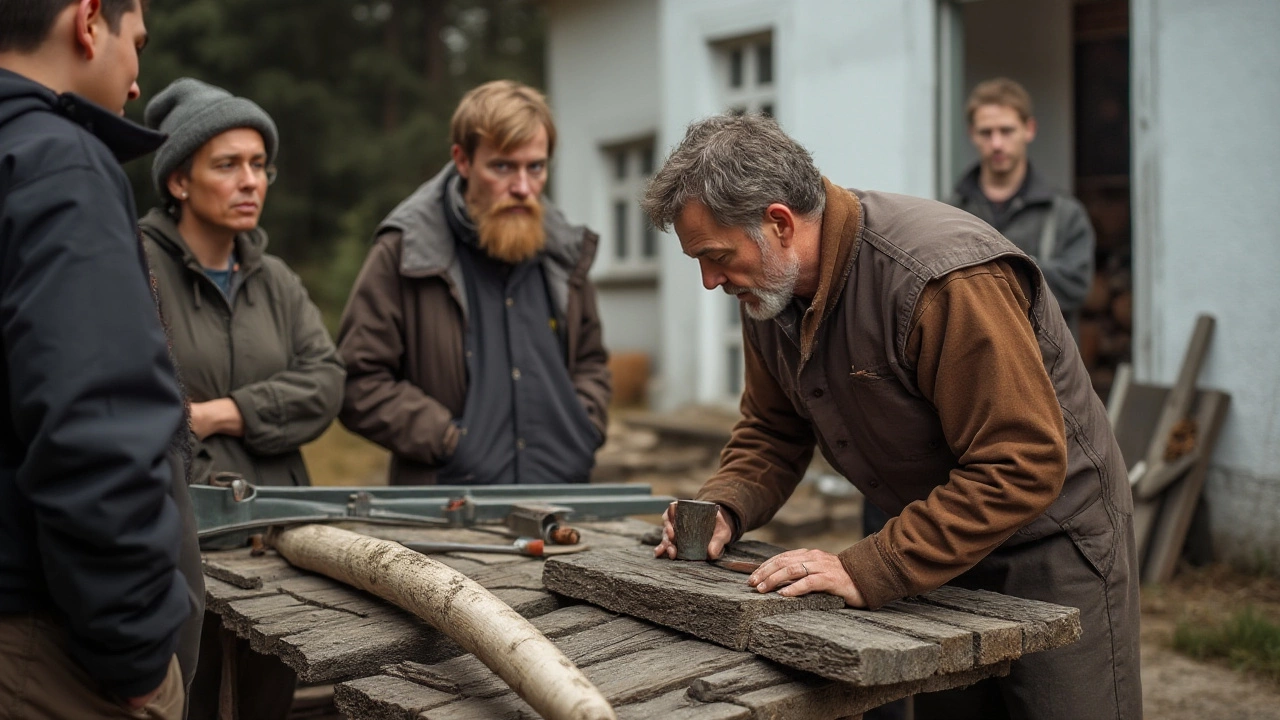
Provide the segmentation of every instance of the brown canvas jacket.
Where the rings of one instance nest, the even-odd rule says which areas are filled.
[[[1115,530],[1132,514],[1132,502],[1121,454],[1060,312],[1034,263],[984,222],[940,203],[890,194],[844,190],[830,185],[822,229],[820,286],[807,312],[789,311],[766,323],[743,318],[746,383],[739,421],[721,457],[721,468],[698,495],[728,507],[743,531],[764,525],[793,492],[817,445],[832,466],[893,517],[882,531],[841,552],[841,560],[871,607],[936,588],[965,571],[1003,543],[1021,543],[1065,531],[1099,572],[1105,574],[1116,555]]]
[[[443,210],[443,192],[449,165],[396,208],[377,230],[373,246],[358,277],[341,320],[337,347],[348,369],[345,402],[338,419],[351,430],[393,452],[389,476],[392,485],[435,484],[436,471],[450,459],[459,437],[452,420],[462,414],[468,389],[464,340],[467,310],[462,272]],[[566,320],[566,367],[590,421],[604,438],[611,387],[594,286],[586,278],[596,252],[597,236],[583,228],[570,225],[559,211],[547,204],[544,219],[548,241],[542,265],[552,301]]]

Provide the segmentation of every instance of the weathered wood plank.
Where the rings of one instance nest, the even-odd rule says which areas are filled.
[[[939,646],[938,671],[945,673],[955,672],[973,667],[977,664],[975,654],[977,643],[972,631],[909,612],[911,606],[896,603],[892,603],[876,611],[850,609],[838,610],[832,612],[853,618],[860,622],[881,627],[928,642]]]
[[[604,624],[557,640],[556,643],[566,655],[580,667],[589,667],[612,659],[679,642],[685,639],[680,633],[627,617],[621,617]]]
[[[785,665],[808,671],[827,678],[865,686],[904,682],[926,678],[939,669],[940,646],[889,630],[874,624],[861,622],[858,617],[840,612],[808,611],[765,618],[752,624],[749,650]]]
[[[741,540],[726,548],[721,559],[757,562],[761,562],[787,550],[786,549],[772,544],[754,540]]]
[[[385,675],[376,675],[337,684],[334,689],[334,704],[344,716],[356,718],[374,718],[389,720],[414,720],[422,712],[458,700],[457,696],[419,685],[404,679]]]
[[[306,572],[292,567],[273,551],[268,551],[260,556],[253,556],[249,548],[238,549],[204,554],[202,558],[204,574],[244,589],[258,589],[263,587],[265,583],[305,576]]]
[[[583,672],[613,705],[623,705],[651,699],[676,688],[683,688],[697,678],[749,661],[752,657],[749,653],[734,651],[708,643],[691,640],[683,640],[678,642],[616,658],[583,668]]]
[[[745,720],[751,717],[751,711],[744,707],[727,703],[717,703],[707,704],[691,698],[684,689],[677,689],[648,701],[615,707],[619,720],[652,720],[656,718],[663,720]]]
[[[811,674],[789,668],[761,658],[754,658],[747,662],[693,681],[687,691],[690,697],[704,703],[709,703],[725,701],[730,702],[737,696],[760,689],[805,680],[818,681],[816,677]]]
[[[489,698],[466,698],[444,705],[426,710],[418,715],[418,720],[534,720],[541,717],[530,706],[512,692],[499,697]]]
[[[682,636],[678,633],[631,618],[622,617],[556,640],[555,644],[574,664],[583,669],[617,658],[622,658],[682,641]],[[510,691],[507,684],[471,656],[465,656],[441,663],[430,670],[440,672],[433,677],[423,677],[424,684],[438,689],[455,690],[460,694],[469,697],[495,697]],[[721,657],[712,652],[711,657]]]
[[[531,619],[531,623],[549,638],[554,639],[573,634],[608,622],[618,617],[615,613],[588,604],[574,604]]]
[[[410,618],[388,614],[341,624],[329,624],[277,637],[254,632],[249,636],[251,648],[277,656],[297,671],[301,681],[310,683],[335,681],[371,675],[390,660],[404,659],[427,663],[458,655],[464,652],[444,635],[423,623],[416,623]]]
[[[1021,625],[1023,630],[1022,653],[1036,652],[1063,646],[1076,640],[1081,636],[1080,613],[1078,609],[986,591],[965,589],[944,586],[920,598],[925,602],[987,617],[1011,620]]]
[[[774,593],[762,594],[748,586],[744,575],[700,562],[681,562],[653,558],[649,548],[638,547],[631,549],[604,550],[548,559],[544,565],[543,582],[547,589],[622,613],[646,619],[737,650],[746,649],[752,623],[765,617],[782,613],[844,607],[843,599],[831,595],[817,594],[794,598],[785,598]]]
[[[1201,496],[1210,464],[1230,403],[1230,395],[1220,391],[1209,390],[1198,393],[1194,417],[1197,429],[1196,448],[1200,458],[1184,477],[1164,493],[1159,516],[1149,536],[1150,549],[1140,563],[1143,583],[1166,583],[1171,579],[1183,550],[1196,508]]]
[[[975,666],[987,665],[1021,656],[1023,645],[1023,629],[1020,624],[1012,621],[972,614],[923,602],[917,599],[905,599],[891,605],[915,616],[954,626],[971,633]]]
[[[1010,661],[999,663],[948,675],[935,675],[925,679],[896,684],[865,687],[817,678],[776,685],[745,693],[734,698],[733,703],[752,709],[752,717],[759,720],[791,720],[795,718],[837,718],[859,714],[867,710],[912,694],[963,687],[988,677],[1008,675]]]
[[[332,580],[293,568],[274,553],[251,559],[245,550],[206,554],[242,585],[258,584],[258,589],[247,589],[210,577],[206,585],[209,608],[223,616],[223,624],[248,640],[257,651],[278,655],[298,672],[303,682],[330,682],[370,673],[390,661],[409,660],[430,663],[459,655],[463,651],[447,637],[416,618],[372,596]],[[493,594],[525,617],[536,617],[559,609],[563,600],[541,588],[541,560],[515,556],[519,563],[491,567],[466,560],[454,561],[469,566],[492,590]]]

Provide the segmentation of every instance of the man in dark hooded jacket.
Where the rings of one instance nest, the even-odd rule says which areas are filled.
[[[121,119],[124,102],[137,96],[137,54],[147,39],[139,0],[0,0],[0,311],[4,412],[0,417],[0,704],[15,718],[182,717],[184,694],[175,648],[193,601],[177,559],[184,537],[180,512],[170,492],[179,463],[169,452],[185,421],[181,396],[152,297],[133,218],[134,200],[119,162],[154,150],[164,138]]]

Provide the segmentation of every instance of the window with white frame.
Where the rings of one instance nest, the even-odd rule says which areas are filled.
[[[775,69],[773,39],[771,31],[717,43],[714,46],[719,73],[719,82],[722,107],[732,114],[757,113],[772,116],[776,115]],[[725,380],[724,390],[726,399],[736,402],[744,388],[744,365],[739,300],[734,296],[727,296],[723,331],[723,376]]]
[[[721,101],[727,111],[735,114],[756,113],[775,116],[774,57],[772,33],[764,33],[715,44],[720,72]]]
[[[609,275],[633,275],[656,277],[658,254],[658,233],[642,212],[637,202],[654,170],[654,141],[651,137],[643,140],[605,147],[602,151],[608,178],[605,188],[607,220],[603,228],[602,244],[609,259],[608,270]]]

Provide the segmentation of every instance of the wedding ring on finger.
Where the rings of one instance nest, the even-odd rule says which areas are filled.
[[[807,567],[804,563],[801,563],[801,566],[804,571],[804,576],[802,577],[807,577],[809,574]]]

